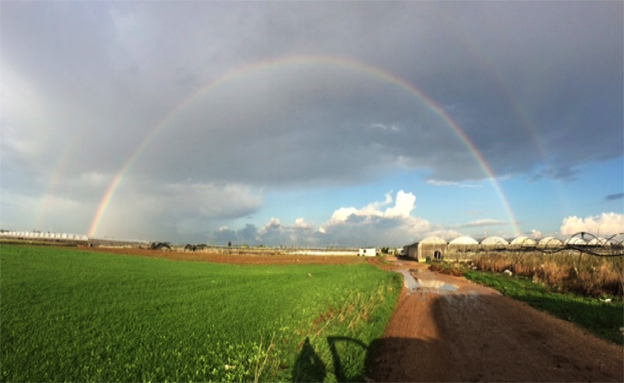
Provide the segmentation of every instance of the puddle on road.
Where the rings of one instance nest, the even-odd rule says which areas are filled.
[[[458,286],[453,285],[442,281],[436,280],[423,280],[416,278],[416,288],[423,288],[439,290],[450,292],[458,291]]]
[[[431,291],[434,291],[442,293],[454,292],[458,290],[459,287],[442,281],[436,280],[423,280],[419,278],[414,278],[409,272],[405,271],[400,271],[404,276],[404,284],[412,293],[420,289]]]

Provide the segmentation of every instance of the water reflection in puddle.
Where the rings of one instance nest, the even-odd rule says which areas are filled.
[[[458,290],[458,286],[453,285],[442,281],[436,280],[423,280],[416,278],[416,288],[423,288],[440,290],[444,291],[453,292]]]
[[[423,280],[419,278],[415,278],[407,271],[404,270],[399,272],[404,275],[404,284],[411,292],[415,292],[419,289],[433,290],[441,293],[454,292],[458,290],[458,286],[453,285],[442,281],[436,280]]]

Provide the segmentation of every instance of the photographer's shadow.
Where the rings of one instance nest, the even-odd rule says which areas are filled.
[[[292,378],[292,382],[323,382],[326,376],[326,367],[310,343],[309,338],[306,338],[300,354],[299,355],[293,367]]]

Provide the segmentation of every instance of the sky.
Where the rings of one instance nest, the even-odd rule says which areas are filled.
[[[478,238],[493,236],[566,237],[583,230],[605,237],[624,232],[624,22],[624,3],[619,1],[495,2],[339,2],[67,1],[31,2],[3,1],[0,5],[0,217],[1,229],[86,234],[95,237],[197,243],[284,246],[403,246],[434,234],[449,240],[462,234]]]

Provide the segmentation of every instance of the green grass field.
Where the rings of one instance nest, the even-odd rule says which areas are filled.
[[[367,264],[344,266],[244,266],[174,261],[50,248],[3,245],[0,249],[1,381],[276,381],[361,380],[370,343],[381,336],[398,298],[401,280],[398,274],[385,272]]]

